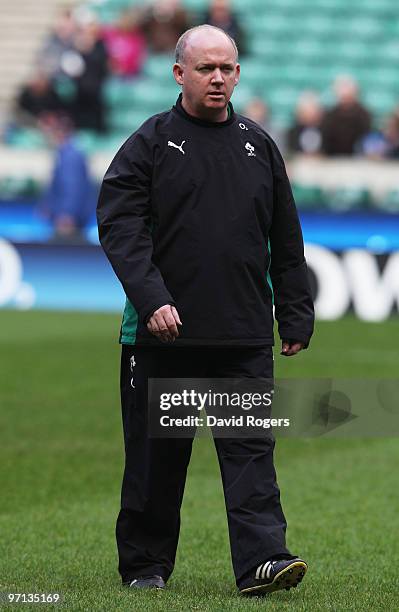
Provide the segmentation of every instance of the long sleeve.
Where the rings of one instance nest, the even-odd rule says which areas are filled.
[[[107,256],[129,299],[138,313],[140,319],[143,324],[155,310],[168,303],[173,305],[174,301],[167,289],[159,270],[152,261],[153,247],[151,232],[151,207],[150,196],[152,165],[152,154],[149,146],[140,134],[135,134],[118,152],[105,175],[99,197],[97,213],[100,241]]]
[[[279,335],[282,339],[302,341],[307,346],[313,333],[314,321],[314,313],[313,302],[308,277],[307,265],[304,257],[303,238],[299,220],[293,196],[282,157],[273,143],[274,204],[271,229],[269,234],[271,253],[270,275],[274,293],[275,315],[278,322]]]

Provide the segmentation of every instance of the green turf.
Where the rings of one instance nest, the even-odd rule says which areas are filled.
[[[62,592],[65,609],[95,611],[225,611],[259,610],[332,611],[397,610],[399,586],[397,565],[399,524],[397,502],[398,439],[280,439],[277,444],[276,462],[283,504],[289,525],[288,545],[309,562],[309,572],[303,584],[295,591],[275,593],[264,599],[244,600],[237,595],[231,565],[221,483],[211,441],[204,439],[196,440],[184,501],[180,544],[174,573],[165,592],[130,592],[120,588],[114,536],[123,458],[118,393],[118,317],[106,315],[2,311],[0,315],[1,402],[0,419],[1,442],[0,449],[1,480],[0,501],[0,591],[27,592]],[[394,319],[381,325],[360,323],[351,318],[340,322],[319,324],[311,349],[295,358],[276,357],[277,376],[397,376],[399,321]],[[23,605],[22,610],[38,610],[37,606]]]

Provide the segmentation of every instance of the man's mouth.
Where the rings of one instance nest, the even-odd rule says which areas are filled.
[[[209,96],[217,98],[221,98],[224,97],[224,93],[223,92],[219,92],[215,91],[217,92],[209,92]]]

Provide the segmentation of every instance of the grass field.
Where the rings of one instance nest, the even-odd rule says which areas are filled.
[[[118,392],[119,347],[116,342],[120,317],[104,315],[2,311],[0,317],[1,399],[0,592],[62,592],[64,609],[95,611],[235,611],[250,610],[341,611],[395,611],[399,609],[398,552],[398,482],[399,448],[398,439],[280,439],[277,445],[276,461],[283,505],[289,523],[288,546],[309,561],[309,571],[303,584],[295,591],[275,593],[264,599],[244,600],[237,595],[231,565],[221,484],[213,447],[208,439],[199,439],[195,443],[183,508],[181,537],[175,571],[165,592],[131,592],[120,588],[114,534],[123,458]],[[311,349],[295,358],[276,357],[276,376],[398,377],[398,319],[380,325],[359,323],[350,317],[338,323],[320,323]],[[38,610],[38,606],[23,605],[22,610]]]

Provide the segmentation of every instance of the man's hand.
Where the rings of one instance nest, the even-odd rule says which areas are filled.
[[[285,340],[283,341],[282,342],[282,348],[281,355],[287,356],[291,356],[295,355],[304,348],[304,343],[298,341],[292,340]]]
[[[179,333],[177,325],[182,325],[179,315],[175,307],[166,304],[154,312],[147,324],[147,329],[162,342],[174,342],[179,335]]]

